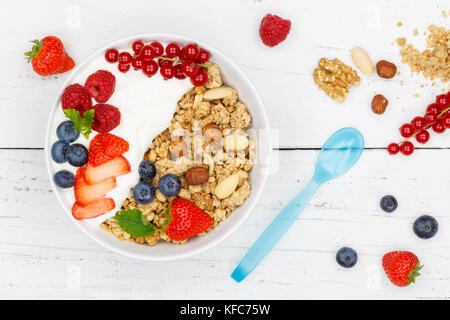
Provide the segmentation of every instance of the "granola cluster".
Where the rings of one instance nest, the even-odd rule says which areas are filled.
[[[172,197],[166,197],[157,189],[159,178],[167,174],[176,174],[180,179],[182,187],[178,196],[189,199],[212,217],[213,221],[210,230],[216,228],[219,222],[224,220],[249,197],[251,190],[249,179],[249,172],[252,168],[255,155],[255,141],[248,139],[247,128],[251,122],[251,117],[247,110],[246,105],[239,101],[237,93],[234,89],[224,86],[221,79],[219,66],[208,62],[208,81],[204,87],[196,87],[187,92],[179,101],[173,118],[168,128],[154,139],[144,158],[154,162],[157,169],[157,174],[152,182],[156,189],[156,196],[154,201],[145,205],[137,203],[130,191],[130,195],[123,203],[121,210],[139,209],[149,222],[159,228],[163,225],[166,219],[166,211]],[[117,238],[143,244],[155,245],[160,239],[168,242],[185,243],[173,241],[164,231],[156,231],[152,236],[137,238],[133,238],[119,226],[115,218],[111,217],[100,224],[103,229],[114,234]],[[248,145],[243,151],[228,150],[221,139],[212,140],[206,138],[203,129],[209,125],[213,125],[222,132],[223,140],[228,136],[237,135],[248,141]],[[234,174],[239,177],[239,182],[235,191],[229,196],[224,199],[219,199],[214,192],[217,185],[226,178]],[[190,168],[201,166],[208,170],[209,174],[208,181],[200,185],[188,185],[185,175]],[[214,95],[222,93],[216,100]]]
[[[343,102],[346,96],[349,92],[350,85],[358,86],[360,82],[360,78],[355,70],[345,64],[338,59],[329,60],[325,58],[321,58],[318,64],[319,67],[314,70],[313,75],[315,83],[328,95],[333,99],[339,102]]]
[[[421,52],[411,44],[407,44],[405,38],[397,38],[397,44],[401,47],[400,52],[402,59],[402,63],[408,63],[412,72],[423,73],[423,76],[431,80],[439,79],[443,82],[449,81],[450,77],[450,29],[446,29],[443,27],[437,27],[432,24],[429,28],[430,33],[426,39],[428,48]]]

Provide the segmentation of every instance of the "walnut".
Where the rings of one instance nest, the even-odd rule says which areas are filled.
[[[313,75],[315,83],[328,95],[333,99],[339,102],[343,102],[347,94],[348,94],[350,85],[359,85],[360,79],[356,71],[339,60],[337,59],[329,60],[325,58],[321,58],[318,64],[320,66],[314,70]]]

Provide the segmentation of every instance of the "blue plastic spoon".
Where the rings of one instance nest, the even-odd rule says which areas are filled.
[[[343,128],[332,135],[326,142],[319,153],[314,176],[307,186],[284,208],[260,236],[246,254],[232,273],[231,277],[238,282],[242,281],[264,258],[277,243],[295,221],[319,187],[324,183],[345,173],[358,161],[364,149],[364,139],[361,133],[357,129],[351,128]]]

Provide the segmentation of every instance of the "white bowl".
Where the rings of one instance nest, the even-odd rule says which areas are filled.
[[[179,35],[154,33],[150,33],[127,37],[109,44],[95,52],[73,70],[62,86],[56,98],[48,120],[46,135],[45,149],[46,163],[51,182],[57,198],[68,216],[82,231],[99,244],[117,253],[134,258],[157,261],[181,259],[201,252],[211,248],[231,235],[245,220],[253,210],[263,190],[267,178],[267,174],[271,153],[271,148],[268,118],[261,100],[256,90],[247,77],[236,64],[216,49],[200,41]],[[71,212],[72,204],[63,193],[68,191],[55,186],[53,179],[54,174],[61,168],[51,159],[50,152],[52,144],[56,141],[54,130],[61,119],[59,113],[63,114],[58,105],[63,90],[73,82],[73,78],[95,59],[103,55],[106,50],[113,47],[120,48],[131,48],[132,42],[138,39],[146,41],[176,42],[182,45],[188,43],[196,43],[209,51],[212,55],[212,61],[218,64],[221,68],[223,82],[237,90],[240,100],[246,104],[252,117],[252,124],[249,133],[250,137],[256,140],[257,156],[256,163],[250,174],[250,182],[252,191],[250,196],[241,207],[237,208],[226,220],[221,222],[215,230],[207,232],[206,236],[193,238],[183,245],[170,244],[162,241],[153,247],[146,245],[138,245],[125,240],[121,241],[112,234],[101,229],[99,225],[104,219],[98,217],[93,224],[92,219],[79,221],[73,218]]]

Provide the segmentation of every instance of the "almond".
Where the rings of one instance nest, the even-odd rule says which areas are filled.
[[[208,181],[209,177],[209,170],[203,167],[193,167],[186,172],[185,176],[186,182],[190,185],[200,185]]]
[[[233,88],[223,86],[222,87],[211,89],[205,92],[203,96],[203,99],[206,101],[216,100],[225,98],[231,96],[233,92],[232,89]]]
[[[374,70],[373,64],[367,52],[363,49],[359,47],[356,47],[351,50],[351,55],[353,60],[356,65],[360,70],[362,72],[367,75],[369,75],[373,74]]]
[[[382,78],[390,79],[394,77],[397,71],[397,69],[396,65],[392,63],[385,60],[380,60],[376,65],[377,74]]]
[[[383,114],[385,111],[388,105],[388,101],[382,94],[378,94],[373,97],[372,104],[371,104],[373,112],[377,114]]]
[[[214,191],[216,196],[220,199],[224,199],[228,197],[235,191],[237,187],[239,182],[239,178],[237,174],[232,174],[217,184]]]
[[[244,136],[236,134],[232,134],[225,137],[224,138],[224,144],[225,150],[234,150],[239,151],[237,150],[242,150],[248,147],[249,143],[248,138]]]
[[[219,142],[222,140],[223,134],[222,136],[222,131],[219,127],[212,123],[210,123],[203,127],[202,132],[203,136],[210,142]]]

